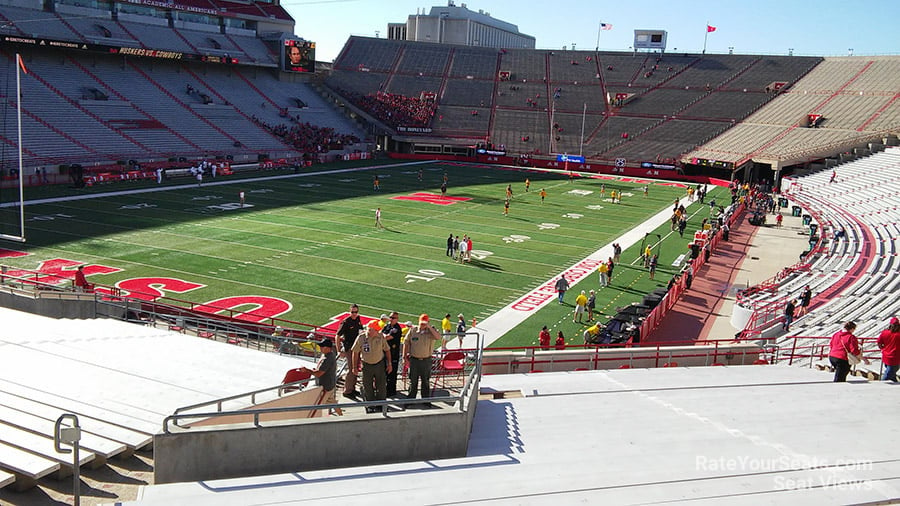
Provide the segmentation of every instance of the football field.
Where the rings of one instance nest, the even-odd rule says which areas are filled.
[[[205,305],[208,312],[223,308],[249,312],[241,317],[259,322],[270,316],[322,326],[355,302],[368,317],[398,310],[402,321],[415,320],[421,312],[438,319],[447,313],[483,320],[659,212],[672,207],[673,201],[686,195],[682,185],[592,177],[569,178],[565,174],[457,163],[391,163],[381,166],[368,164],[318,166],[297,174],[287,171],[241,173],[196,185],[183,178],[158,187],[154,182],[120,182],[84,190],[39,190],[26,192],[26,201],[55,196],[26,206],[26,243],[0,242],[2,262],[10,267],[73,276],[75,267],[83,264],[90,283],[115,286],[144,298],[162,296]],[[612,288],[600,290],[596,305],[607,313],[666,283],[709,207],[696,203],[688,207],[689,225],[684,238],[669,233],[668,223],[645,236],[650,243],[659,243],[660,263],[655,281],[637,261],[641,243],[624,251]],[[569,342],[580,342],[580,328],[571,322],[571,306],[553,304],[541,309],[495,344],[505,346],[533,344],[541,325],[567,324]],[[460,263],[445,254],[448,234],[473,238],[471,262]],[[574,287],[566,301],[573,302],[577,291],[598,288],[596,274]],[[14,208],[0,210],[5,230],[18,223]],[[507,185],[513,192],[508,216],[503,214]],[[622,192],[622,203],[610,202],[611,191]],[[375,214],[380,207],[384,228],[376,227]],[[711,197],[724,198],[725,191],[711,188]],[[442,197],[440,187],[446,175],[448,192]],[[9,202],[12,190],[4,190],[3,202]],[[525,178],[531,179],[530,191],[525,191]],[[380,190],[372,187],[377,174]]]

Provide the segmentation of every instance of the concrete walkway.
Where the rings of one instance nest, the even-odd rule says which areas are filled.
[[[741,329],[733,327],[730,322],[736,294],[741,290],[770,279],[783,269],[798,262],[800,253],[808,249],[808,237],[800,217],[791,217],[789,207],[780,211],[784,218],[782,228],[775,227],[775,215],[768,215],[766,226],[755,226],[748,224],[746,216],[731,230],[730,241],[721,243],[720,247],[695,277],[691,288],[644,342],[661,343],[705,339],[731,339]]]

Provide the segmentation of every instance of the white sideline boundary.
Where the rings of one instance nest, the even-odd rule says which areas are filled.
[[[248,178],[232,179],[221,181],[211,180],[204,182],[200,188],[238,184],[244,184],[249,182],[266,181],[295,178],[357,172],[383,168],[393,168],[434,163],[440,163],[435,161],[415,161],[410,162],[339,169],[292,174],[286,174]],[[195,189],[199,188],[195,182],[187,184],[159,186],[147,188],[106,192],[31,200],[26,201],[24,205],[34,205],[101,198],[176,190]],[[6,203],[0,203],[0,208],[18,206],[19,201]]]

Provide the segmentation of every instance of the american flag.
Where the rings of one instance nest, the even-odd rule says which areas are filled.
[[[600,25],[600,29],[603,30],[611,30],[613,27],[613,25],[608,23],[602,23],[601,21]]]

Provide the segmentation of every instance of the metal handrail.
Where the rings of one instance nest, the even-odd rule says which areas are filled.
[[[276,386],[263,388],[249,392],[241,393],[226,397],[177,408],[173,414],[177,415],[186,411],[208,406],[215,405],[220,413],[221,412],[223,403],[250,396],[250,402],[255,405],[257,395],[275,390],[278,391],[278,397],[282,396],[284,390],[288,388],[305,386],[315,378],[308,378],[306,379],[288,383],[280,384]]]
[[[446,402],[452,404],[459,402],[458,410],[462,411],[462,401],[464,401],[464,394],[449,396],[409,399],[396,399],[380,401],[372,401],[350,402],[331,404],[319,404],[273,408],[263,408],[243,410],[237,410],[188,414],[175,414],[167,416],[163,421],[163,432],[171,434],[170,424],[183,428],[175,422],[186,419],[205,418],[240,415],[252,415],[254,426],[261,427],[259,418],[262,414],[302,412],[341,408],[342,409],[358,407],[375,408],[382,408],[382,413],[386,414],[388,406],[395,405],[402,405],[441,402]]]
[[[163,432],[170,434],[170,424],[181,427],[178,422],[185,419],[207,418],[236,415],[252,415],[254,426],[260,427],[259,418],[262,414],[300,412],[351,407],[382,408],[382,414],[386,414],[388,406],[395,405],[405,406],[411,404],[416,404],[434,402],[446,402],[452,404],[459,402],[458,409],[462,412],[465,399],[470,395],[476,381],[481,374],[483,355],[483,336],[476,332],[467,332],[465,336],[476,336],[476,347],[472,349],[459,350],[467,353],[474,352],[474,363],[464,382],[459,395],[432,397],[427,398],[395,399],[329,404],[319,404],[273,408],[261,408],[221,411],[221,405],[226,402],[248,396],[254,399],[256,395],[269,391],[307,383],[314,378],[267,388],[183,407],[177,408],[172,415],[167,416],[163,421]],[[185,411],[213,405],[217,405],[218,411],[186,414]]]

